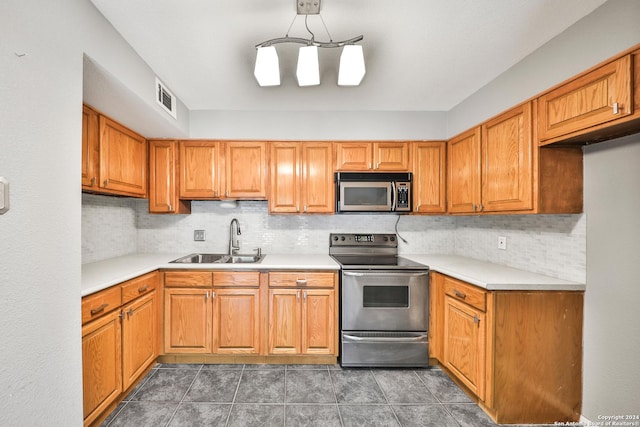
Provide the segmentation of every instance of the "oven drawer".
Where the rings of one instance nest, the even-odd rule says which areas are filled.
[[[341,365],[355,367],[427,367],[429,358],[428,353],[428,341],[426,332],[343,332],[341,334]]]
[[[445,294],[476,308],[482,311],[486,311],[486,291],[453,278],[445,276],[444,281]]]

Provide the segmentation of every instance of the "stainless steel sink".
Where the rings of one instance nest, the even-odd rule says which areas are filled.
[[[173,263],[184,263],[199,264],[210,263],[215,264],[234,263],[232,264],[241,263],[260,263],[263,259],[265,255],[247,254],[237,254],[232,256],[225,254],[205,254],[195,253],[182,257],[170,262]]]

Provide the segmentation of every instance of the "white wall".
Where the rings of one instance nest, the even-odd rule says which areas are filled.
[[[640,323],[638,319],[640,303],[640,218],[640,133],[629,137],[585,147],[585,211],[587,215],[587,289],[585,297],[584,342],[584,383],[583,414],[592,421],[602,421],[598,416],[636,414],[640,411],[640,369],[637,362],[640,351]]]
[[[11,187],[11,210],[0,217],[0,302],[0,329],[3,341],[0,351],[0,426],[82,426],[80,280],[81,258],[81,210],[80,173],[81,107],[83,99],[83,54],[89,54],[141,99],[153,91],[146,85],[155,76],[149,68],[87,0],[2,0],[0,6],[0,175],[9,179]]]

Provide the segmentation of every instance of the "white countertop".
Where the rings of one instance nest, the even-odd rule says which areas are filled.
[[[537,290],[554,291],[585,291],[585,284],[560,279],[492,263],[454,255],[433,255],[411,254],[400,254],[404,257],[429,266],[430,269],[489,290],[508,290],[533,291]]]
[[[142,253],[136,253],[117,257],[82,265],[82,276],[81,295],[85,296],[125,281],[158,269],[212,269],[221,270],[225,269],[238,270],[338,270],[339,266],[328,254],[266,254],[263,260],[256,264],[173,264],[169,262],[189,254],[179,253],[148,254]]]
[[[140,253],[126,255],[83,265],[81,295],[85,296],[125,281],[158,269],[192,269],[273,270],[339,270],[339,265],[328,254],[267,254],[260,264],[173,264],[169,262],[188,254],[180,253],[147,254]],[[565,280],[461,256],[447,255],[400,254],[404,257],[428,266],[431,270],[439,272],[489,290],[510,290],[585,291],[585,284]]]

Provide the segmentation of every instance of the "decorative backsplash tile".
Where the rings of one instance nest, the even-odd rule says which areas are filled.
[[[135,252],[224,253],[228,251],[229,224],[233,217],[239,220],[242,233],[240,237],[241,252],[250,253],[259,246],[264,253],[327,253],[330,232],[395,233],[396,220],[398,233],[409,243],[399,242],[399,253],[426,253],[457,254],[574,281],[584,282],[586,277],[586,215],[548,215],[442,216],[346,214],[340,215],[269,215],[266,201],[240,201],[235,209],[223,209],[217,201],[193,201],[191,215],[152,215],[148,213],[148,202],[144,200],[83,194],[82,250],[84,263]],[[206,230],[206,242],[193,241],[193,230]],[[498,250],[497,245],[498,236],[507,237],[507,250]]]

